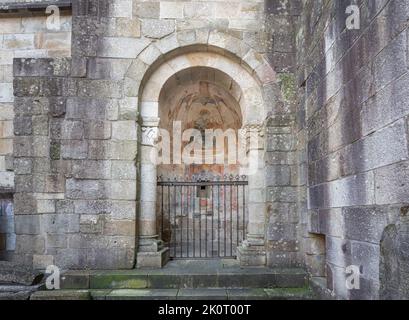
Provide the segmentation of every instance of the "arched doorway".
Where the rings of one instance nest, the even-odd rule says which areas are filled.
[[[158,164],[157,228],[166,246],[170,248],[171,259],[233,258],[237,257],[237,249],[245,239],[245,231],[247,224],[247,176],[242,174],[240,158],[246,158],[245,150],[239,150],[240,129],[242,128],[242,117],[239,103],[242,93],[236,82],[226,74],[217,69],[206,67],[194,67],[180,71],[172,76],[162,88],[159,101],[160,134],[159,153],[163,159]]]
[[[205,165],[195,166],[178,165],[176,172],[185,176],[208,170],[219,174],[248,172],[248,195],[246,209],[249,213],[245,229],[245,240],[241,242],[235,253],[243,265],[265,265],[265,231],[266,197],[264,165],[264,121],[266,117],[261,85],[243,65],[223,55],[211,52],[191,52],[179,55],[173,54],[151,72],[141,92],[140,107],[142,140],[140,149],[141,159],[140,211],[139,226],[139,247],[137,257],[137,267],[160,266],[169,256],[169,249],[163,246],[159,228],[157,211],[158,207],[157,182],[158,171],[170,172],[159,165],[157,157],[152,158],[152,154],[157,154],[157,141],[161,127],[169,129],[175,119],[180,120],[180,126],[189,129],[195,129],[200,132],[207,127],[215,127],[219,129],[234,129],[241,128],[245,136],[246,145],[245,154],[249,164],[246,168],[239,166],[213,165],[209,168]]]

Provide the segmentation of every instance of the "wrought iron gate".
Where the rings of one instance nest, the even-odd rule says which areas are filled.
[[[168,179],[158,178],[158,193],[159,228],[162,234],[162,240],[169,246],[171,258],[178,259],[201,258],[201,259],[222,257],[226,258],[235,257],[237,248],[245,238],[248,214],[247,213],[246,197],[248,182],[245,176],[202,177]]]

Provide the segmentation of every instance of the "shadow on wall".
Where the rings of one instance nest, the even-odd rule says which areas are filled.
[[[0,260],[11,260],[13,252],[14,252],[16,243],[16,239],[14,221],[13,198],[11,194],[0,194]]]
[[[380,299],[385,300],[405,300],[409,299],[409,206],[408,206],[401,209],[401,215],[397,223],[393,225],[389,225],[384,231],[381,242],[380,277],[380,282],[381,286],[380,293]]]

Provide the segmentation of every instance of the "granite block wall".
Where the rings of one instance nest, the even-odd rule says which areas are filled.
[[[408,201],[407,169],[408,165],[408,96],[406,80],[408,73],[408,32],[409,6],[407,1],[304,1],[303,17],[297,35],[298,84],[300,91],[298,114],[298,140],[305,142],[298,148],[305,156],[301,165],[307,168],[308,209],[304,213],[303,223],[305,232],[307,263],[315,276],[326,276],[328,289],[340,298],[363,299],[378,299],[381,282],[379,275],[382,237],[385,228],[396,223]],[[355,265],[360,268],[360,290],[348,290],[346,283],[346,266]],[[348,29],[346,22],[349,15],[346,8],[353,4],[359,8],[360,25],[358,29]],[[408,253],[400,252],[404,257]]]
[[[1,228],[5,230],[7,235],[4,240],[9,239],[5,245],[9,250],[5,251],[4,259],[10,260],[10,255],[6,252],[11,252],[15,245],[13,204],[13,195],[15,184],[13,149],[14,127],[13,123],[15,114],[13,104],[14,100],[13,87],[13,59],[25,57],[41,58],[46,57],[69,57],[71,53],[71,19],[70,10],[61,10],[60,23],[60,29],[51,29],[47,27],[47,16],[44,8],[35,12],[28,10],[22,11],[16,8],[33,2],[27,1],[17,3],[13,1],[1,1],[0,6],[0,189],[1,197],[9,200],[10,214],[3,214]]]
[[[134,268],[135,258],[139,191],[137,153],[140,140],[139,91],[154,62],[159,61],[172,50],[181,53],[192,45],[224,49],[210,49],[216,53],[228,56],[227,50],[235,54],[253,69],[268,85],[263,87],[266,101],[270,101],[268,118],[269,136],[267,157],[271,167],[270,184],[267,202],[272,204],[271,209],[265,213],[266,236],[268,244],[268,266],[301,265],[297,235],[297,212],[296,208],[297,170],[293,157],[294,145],[291,135],[294,125],[294,70],[295,58],[292,21],[298,18],[297,8],[265,7],[264,1],[231,1],[224,3],[217,1],[78,1],[73,2],[71,59],[19,59],[14,62],[15,129],[14,150],[16,226],[17,240],[16,257],[32,262],[34,267],[40,269],[51,263],[64,268]],[[262,65],[269,61],[279,75],[276,82]],[[284,219],[276,213],[283,208],[285,212]],[[259,21],[268,21],[274,28],[268,27]],[[276,188],[274,182],[279,176],[281,183]]]

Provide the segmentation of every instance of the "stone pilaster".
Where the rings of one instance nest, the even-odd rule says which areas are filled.
[[[266,266],[265,231],[265,219],[267,207],[266,206],[266,196],[264,164],[264,150],[265,126],[261,123],[252,123],[244,126],[247,143],[248,172],[249,184],[249,203],[248,201],[249,217],[246,239],[238,250],[238,258],[242,266]]]

